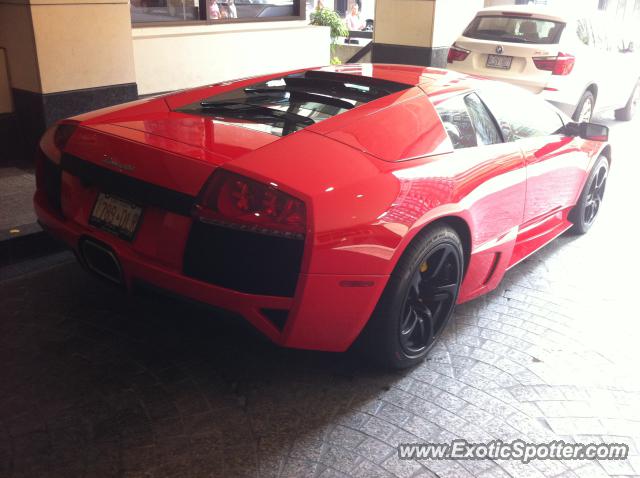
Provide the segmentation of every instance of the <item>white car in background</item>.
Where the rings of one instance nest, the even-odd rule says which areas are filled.
[[[456,71],[508,82],[540,95],[576,121],[589,121],[595,112],[614,110],[618,120],[631,120],[640,102],[640,66],[631,44],[624,45],[618,41],[615,26],[607,26],[601,18],[582,18],[576,15],[555,13],[546,7],[524,6],[502,6],[480,10],[450,50],[448,58],[449,68]]]

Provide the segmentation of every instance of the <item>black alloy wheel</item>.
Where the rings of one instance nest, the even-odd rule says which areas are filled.
[[[601,156],[591,170],[577,204],[571,212],[569,218],[574,224],[572,231],[577,234],[585,234],[593,225],[601,209],[604,197],[609,169],[609,164],[606,157]]]
[[[446,328],[455,306],[464,271],[464,254],[461,240],[454,229],[445,224],[436,224],[420,232],[406,248],[392,274],[372,316],[355,345],[371,359],[386,368],[402,369],[421,363]]]
[[[589,227],[593,224],[599,212],[604,196],[608,172],[605,167],[600,167],[595,176],[595,180],[591,184],[588,194],[587,194],[583,220]]]
[[[403,315],[398,332],[401,347],[407,356],[419,356],[434,343],[441,334],[449,316],[454,306],[458,291],[462,270],[462,266],[459,255],[452,244],[443,243],[427,254],[416,269],[411,279],[403,311]]]

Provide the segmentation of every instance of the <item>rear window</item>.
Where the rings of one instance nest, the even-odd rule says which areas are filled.
[[[175,111],[205,116],[227,123],[280,136],[285,136],[317,123],[333,117],[369,102],[410,88],[410,85],[370,77],[312,70],[299,74],[290,75],[262,82],[206,98],[180,108]]]
[[[479,16],[474,19],[463,35],[470,38],[506,42],[541,44],[555,44],[559,43],[562,32],[566,24],[547,20],[537,19],[530,17],[511,15],[492,15],[488,16]]]

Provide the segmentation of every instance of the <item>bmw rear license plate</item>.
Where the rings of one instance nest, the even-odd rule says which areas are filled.
[[[127,240],[132,240],[136,234],[142,213],[141,207],[126,200],[104,193],[99,193],[97,199],[90,216],[89,223],[90,224]]]
[[[509,56],[493,55],[488,55],[486,66],[489,68],[506,69],[510,69],[512,64],[513,57]]]

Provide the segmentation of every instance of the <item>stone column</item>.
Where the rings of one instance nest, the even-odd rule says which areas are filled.
[[[32,149],[44,129],[58,119],[137,98],[129,5],[127,0],[0,0],[0,46],[6,50],[10,85],[13,98],[13,108],[27,145],[27,150]]]
[[[484,6],[484,0],[376,0],[376,6],[374,40],[372,52],[372,62],[408,64],[425,66],[446,67],[448,50],[451,45],[464,29],[476,12]]]

